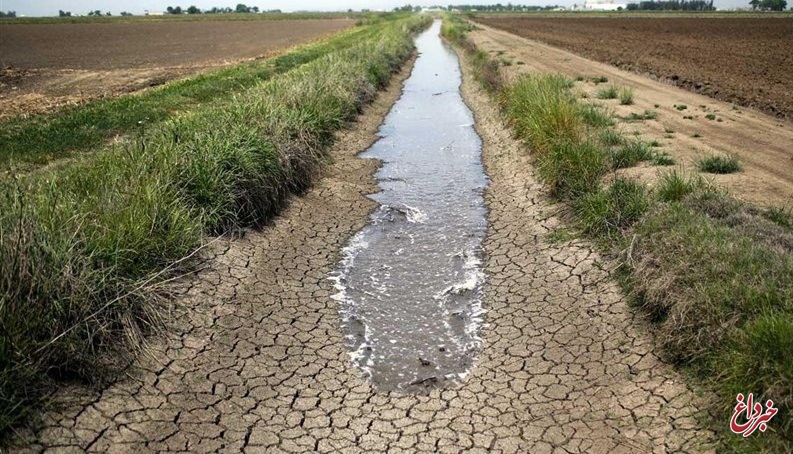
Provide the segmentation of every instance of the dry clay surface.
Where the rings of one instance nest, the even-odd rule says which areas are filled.
[[[66,410],[45,415],[44,427],[28,436],[32,444],[25,450],[137,452],[163,451],[294,452],[602,452],[699,452],[711,449],[712,434],[700,427],[697,408],[702,403],[672,368],[660,362],[602,263],[589,244],[577,241],[553,245],[545,237],[558,223],[540,185],[533,181],[525,152],[509,137],[486,99],[466,77],[465,96],[476,112],[479,130],[485,143],[484,158],[492,183],[486,194],[490,223],[486,243],[488,283],[486,289],[487,326],[482,330],[484,345],[472,374],[458,388],[430,389],[425,396],[377,392],[351,364],[343,341],[332,283],[327,279],[349,237],[364,225],[375,203],[364,196],[375,190],[372,176],[377,164],[354,156],[372,142],[377,127],[398,94],[399,85],[391,88],[361,120],[358,129],[342,137],[328,174],[264,230],[218,244],[203,273],[181,285],[180,302],[188,309],[176,319],[174,334],[154,346],[156,357],[142,359],[125,379],[95,394],[72,397]]]
[[[656,140],[661,146],[659,150],[670,154],[685,172],[696,172],[696,161],[708,155],[738,155],[744,171],[725,175],[705,174],[718,185],[728,188],[738,197],[752,203],[790,207],[793,203],[793,123],[749,109],[735,108],[730,104],[634,73],[581,57],[572,53],[503,31],[480,25],[482,29],[468,34],[480,49],[498,54],[513,61],[512,65],[503,67],[502,72],[513,78],[525,72],[557,72],[573,77],[581,76],[587,78],[606,76],[609,84],[594,85],[590,82],[576,82],[576,90],[587,93],[588,98],[581,100],[608,105],[618,117],[626,117],[632,113],[642,114],[647,109],[658,113],[657,119],[631,123],[622,122],[616,127],[629,138],[634,138],[633,133],[640,133],[639,139],[647,141]],[[634,89],[634,105],[620,106],[618,100],[596,100],[597,91],[611,84]],[[644,165],[623,171],[650,184],[655,180],[659,168]],[[685,106],[685,110],[678,110],[676,106]]]

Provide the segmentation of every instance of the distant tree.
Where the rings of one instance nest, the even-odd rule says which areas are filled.
[[[60,10],[59,11],[59,17],[71,17],[71,12]]]
[[[787,0],[760,0],[759,8],[764,11],[768,10],[775,11],[783,11],[787,6]]]
[[[195,6],[193,5],[189,6],[186,11],[189,14],[200,14],[201,12],[201,10]]]
[[[236,7],[235,12],[238,13],[247,13],[251,12],[251,8],[244,4],[239,3],[241,4],[237,4]]]
[[[179,6],[173,7],[169,6],[166,8],[166,12],[169,14],[182,14],[183,12],[182,8]]]
[[[691,11],[711,11],[716,10],[712,0],[645,0],[638,3],[629,3],[626,8],[631,11],[639,10],[656,11],[670,11],[674,10]]]
[[[15,18],[16,16],[16,12],[14,11],[10,11],[4,12],[0,11],[0,18],[4,18],[2,17],[9,18]]]
[[[253,6],[251,9],[252,12],[255,13],[259,13],[259,11],[260,11],[258,6]]]
[[[112,13],[109,11],[104,14],[107,16],[112,16]]]
[[[119,14],[122,16],[133,16],[133,14],[129,12],[123,11]]]

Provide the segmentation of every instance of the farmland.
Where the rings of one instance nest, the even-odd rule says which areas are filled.
[[[447,35],[470,53],[470,72],[498,103],[502,117],[528,150],[533,173],[546,184],[550,196],[566,214],[567,227],[553,235],[565,241],[577,235],[594,240],[605,253],[618,260],[617,278],[630,303],[647,321],[660,354],[713,394],[715,399],[699,408],[709,408],[711,426],[725,452],[789,452],[793,435],[789,417],[783,416],[775,431],[747,440],[728,431],[726,423],[740,391],[773,398],[782,416],[790,413],[792,397],[788,385],[793,379],[793,320],[790,303],[793,290],[793,265],[790,202],[793,131],[783,119],[742,108],[496,28],[475,26],[457,19],[447,27]],[[553,18],[564,23],[570,16]],[[701,447],[682,451],[707,451]]]
[[[143,18],[139,20],[96,22],[46,22],[0,23],[0,113],[0,118],[23,113],[39,113],[64,105],[129,92],[164,83],[172,79],[271,55],[288,47],[341,31],[354,25],[354,20],[345,18],[278,20],[153,21]]]
[[[99,91],[66,103],[44,93],[0,123],[0,451],[151,452],[460,452],[790,452],[793,442],[793,211],[793,129],[783,113],[734,98],[727,102],[646,69],[606,62],[485,24],[530,19],[546,25],[515,25],[515,32],[550,29],[580,20],[594,41],[610,39],[615,52],[643,61],[634,43],[621,38],[643,39],[684,84],[668,46],[679,46],[693,60],[716,39],[706,34],[683,45],[675,30],[698,36],[686,20],[749,20],[764,32],[744,34],[768,45],[779,16],[674,14],[492,15],[475,24],[463,15],[402,12],[352,15],[230,15],[223,17],[88,18],[0,20],[0,27],[28,33],[27,48],[5,73],[11,98],[44,75],[84,74]],[[780,412],[747,439],[729,430],[738,392]],[[721,64],[737,78],[747,57],[738,51]],[[641,34],[636,19],[683,25]],[[47,30],[59,30],[58,40],[83,48],[49,47]],[[756,63],[768,73],[776,56],[757,51]],[[590,27],[607,19],[616,29]]]
[[[690,17],[645,15],[640,17],[545,16],[480,15],[474,18],[477,22],[570,51],[601,62],[612,64],[623,69],[650,74],[688,89],[719,99],[755,108],[785,118],[793,118],[793,81],[789,69],[793,63],[793,22],[790,18],[747,16]]]

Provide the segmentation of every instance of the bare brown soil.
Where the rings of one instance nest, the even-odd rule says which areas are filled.
[[[714,154],[736,154],[744,167],[741,172],[724,175],[701,174],[719,186],[727,188],[736,196],[751,203],[789,207],[793,204],[793,128],[789,122],[749,109],[736,108],[728,103],[697,94],[663,82],[576,55],[570,52],[500,30],[484,26],[481,30],[470,33],[470,37],[479,48],[513,64],[500,68],[509,81],[526,72],[553,72],[565,74],[572,77],[583,76],[586,80],[577,82],[574,89],[581,97],[581,101],[602,104],[618,117],[625,118],[632,113],[641,114],[647,110],[657,113],[657,119],[641,121],[619,121],[615,128],[630,139],[636,138],[647,142],[657,141],[660,146],[656,150],[670,154],[677,164],[672,168],[688,173],[697,172],[696,163],[700,158]],[[632,88],[635,94],[633,105],[620,105],[618,100],[596,99],[597,91],[610,84]],[[671,168],[642,165],[620,171],[636,177],[650,185],[654,184],[659,173]],[[608,84],[595,85],[590,79],[597,76],[608,77]],[[679,111],[674,105],[687,107]]]
[[[203,71],[269,55],[281,49],[333,33],[353,25],[354,21],[347,19],[317,20],[240,21],[156,23],[145,22],[57,24],[0,24],[0,118],[15,114],[47,111],[60,106],[137,90]]]
[[[528,38],[559,47],[596,60],[640,73],[648,73],[693,91],[719,99],[758,109],[783,118],[793,119],[793,79],[790,70],[793,66],[793,20],[786,18],[725,17],[539,17],[476,17],[478,22]]]

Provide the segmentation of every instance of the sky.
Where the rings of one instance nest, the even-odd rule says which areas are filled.
[[[148,0],[0,0],[0,11],[16,11],[18,15],[35,16],[56,16],[59,10],[70,11],[77,14],[84,14],[92,10],[110,11],[117,16],[122,10],[141,15],[145,10],[162,11],[168,6],[180,6],[184,8],[193,5],[205,10],[214,6],[223,7],[228,6],[234,8],[237,3],[244,3],[249,6],[258,6],[261,10],[280,9],[286,12],[303,10],[320,11],[336,11],[350,9],[358,10],[365,8],[376,10],[389,10],[407,3],[415,5],[429,6],[435,4],[478,4],[501,3],[506,4],[509,0],[478,0],[474,1],[454,0],[435,1],[409,0],[330,0],[320,1],[298,0]],[[583,0],[526,0],[525,2],[513,1],[514,4],[538,5],[556,4],[569,6],[575,3],[583,3]],[[748,0],[714,0],[716,8],[725,9],[748,6]],[[620,2],[628,3],[633,0],[615,0],[615,3]]]

